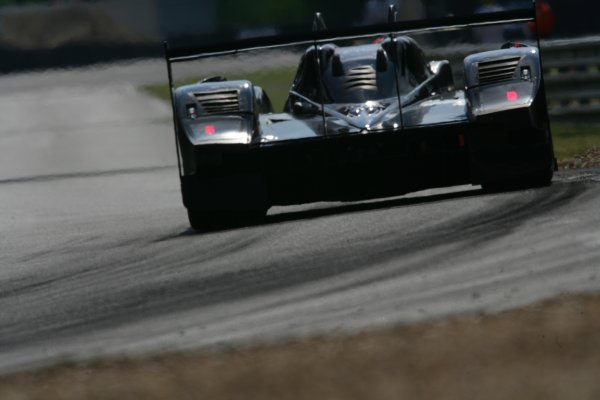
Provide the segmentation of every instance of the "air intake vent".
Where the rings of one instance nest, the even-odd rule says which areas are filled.
[[[495,83],[512,80],[518,65],[520,61],[521,57],[511,57],[513,58],[498,59],[498,60],[478,62],[479,84],[483,85]]]
[[[344,77],[344,89],[349,91],[356,90],[377,90],[376,70],[370,66],[363,66],[361,67],[357,67],[350,70],[347,73]]]
[[[215,114],[234,113],[239,111],[239,94],[238,90],[220,90],[222,91],[210,92],[200,92],[194,93],[195,98],[201,106],[205,114]]]

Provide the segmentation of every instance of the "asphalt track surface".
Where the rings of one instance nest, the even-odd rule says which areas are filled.
[[[492,312],[567,293],[598,292],[600,282],[600,170],[560,173],[550,188],[487,195],[478,188],[468,186],[415,193],[407,196],[357,203],[326,203],[271,209],[265,224],[208,233],[190,232],[180,198],[168,106],[137,91],[137,84],[161,79],[164,71],[158,61],[127,66],[108,66],[101,71],[85,70],[0,77],[0,273],[0,373],[65,361],[84,360],[100,356],[131,355],[202,348],[211,349],[362,330],[471,312]]]

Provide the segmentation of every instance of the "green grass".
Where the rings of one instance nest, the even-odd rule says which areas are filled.
[[[251,81],[254,85],[261,86],[266,92],[271,100],[275,111],[281,111],[285,102],[295,74],[296,68],[278,68],[276,69],[266,69],[259,71],[243,74],[238,74],[227,75],[227,80],[245,79]],[[142,89],[147,93],[164,100],[169,100],[169,92],[168,85],[162,84],[145,85]],[[199,81],[204,77],[195,77],[182,80],[177,80],[174,87],[177,87]]]
[[[589,148],[600,147],[600,125],[596,124],[574,123],[561,123],[552,123],[552,130],[556,157],[560,160],[568,159],[582,153]]]

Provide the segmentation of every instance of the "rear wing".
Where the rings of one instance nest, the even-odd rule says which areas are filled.
[[[178,125],[176,117],[172,64],[198,60],[211,57],[237,54],[259,50],[274,49],[297,45],[316,46],[321,43],[346,39],[358,39],[376,36],[390,36],[420,33],[452,31],[480,27],[518,23],[534,22],[537,28],[536,9],[536,0],[531,0],[531,7],[498,12],[488,13],[459,17],[452,16],[448,17],[408,21],[396,21],[396,11],[393,5],[389,7],[388,23],[355,27],[339,30],[327,30],[320,13],[316,13],[312,31],[304,33],[252,38],[222,43],[201,45],[192,47],[171,47],[168,42],[164,41],[164,53],[167,66],[169,85],[170,90],[179,170],[181,177],[181,159],[179,143]],[[539,33],[536,37],[539,46]]]
[[[409,21],[391,22],[374,25],[354,27],[342,30],[327,30],[322,28],[305,33],[251,38],[223,43],[209,44],[191,47],[172,47],[165,41],[165,58],[168,63],[186,62],[219,55],[225,55],[256,50],[277,48],[293,45],[311,44],[339,39],[352,39],[394,33],[401,34],[420,33],[462,29],[476,27],[536,21],[535,0],[533,0],[531,8],[472,15],[463,17],[449,17]]]

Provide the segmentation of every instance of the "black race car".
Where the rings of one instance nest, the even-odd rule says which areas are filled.
[[[342,35],[319,29],[303,42],[308,48],[302,56],[283,113],[274,113],[267,92],[247,80],[228,81],[220,76],[174,89],[170,63],[229,53],[234,47],[195,49],[171,49],[166,45],[183,200],[193,229],[202,229],[227,221],[261,218],[272,205],[287,205],[320,201],[348,201],[398,195],[427,188],[480,183],[485,189],[544,186],[551,183],[555,165],[538,48],[509,43],[499,49],[470,55],[464,59],[465,89],[456,89],[449,61],[428,61],[418,43],[399,31],[425,28],[529,21],[536,18],[532,9],[468,18],[464,21],[448,20],[397,23],[392,16],[389,24],[350,32],[355,38],[383,31],[376,43],[336,45]],[[255,47],[271,48],[286,44],[290,38],[269,38],[259,42],[237,42],[236,52]],[[315,27],[323,26],[322,19],[317,14]]]

